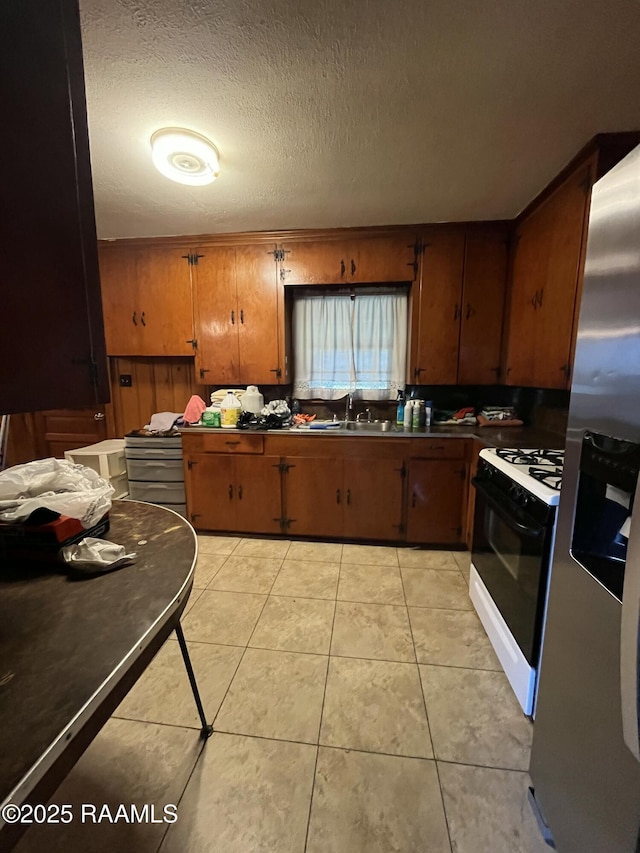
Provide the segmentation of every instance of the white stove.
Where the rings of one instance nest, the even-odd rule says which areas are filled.
[[[554,506],[558,504],[564,458],[564,450],[494,448],[481,450],[480,456],[529,492],[549,506]]]
[[[555,535],[556,511],[559,502],[564,452],[559,450],[492,448],[481,451],[477,474],[473,482],[477,492],[470,583],[470,597],[525,714],[534,715],[537,689],[537,675],[544,633],[548,592],[548,576]]]

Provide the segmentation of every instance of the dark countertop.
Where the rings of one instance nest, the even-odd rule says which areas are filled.
[[[172,620],[179,618],[192,586],[197,544],[193,528],[180,516],[161,507],[133,501],[114,501],[110,514],[110,531],[102,537],[138,553],[136,562],[120,570],[81,581],[72,581],[54,563],[38,570],[15,565],[0,568],[0,803],[15,791],[11,801],[20,803],[77,734],[86,719]]]
[[[410,438],[471,438],[489,447],[510,447],[552,449],[563,449],[565,445],[565,437],[557,433],[535,427],[481,427],[470,425],[435,425],[414,431],[393,431],[384,432],[352,431],[341,429],[314,430],[293,428],[282,430],[246,430],[200,427],[184,428],[180,433],[232,433],[269,434],[285,434],[293,436],[334,436],[351,438],[365,436],[369,438],[393,438],[399,440]]]

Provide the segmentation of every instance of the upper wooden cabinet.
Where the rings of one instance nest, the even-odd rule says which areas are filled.
[[[417,384],[493,384],[497,382],[500,366],[500,348],[507,256],[506,230],[472,232],[465,235],[462,231],[442,229],[424,234],[419,282],[414,287],[412,302],[411,348],[408,381]]]
[[[286,242],[281,245],[280,281],[284,284],[351,284],[405,282],[414,280],[417,270],[414,235],[409,230],[405,233],[389,236],[375,236],[336,240],[301,242]]]
[[[191,262],[193,253],[184,248],[171,246],[132,246],[106,243],[100,246],[100,268],[107,351],[110,356],[185,356],[193,354],[193,316],[191,290]]]
[[[512,247],[511,275],[504,356],[506,384],[561,389],[570,388],[588,228],[591,186],[639,143],[640,134],[636,132],[597,135],[585,148],[517,219]]]
[[[5,414],[55,408],[80,408],[109,400],[109,387],[100,296],[96,235],[86,113],[80,21],[77,2],[67,0],[42,4],[34,0],[9,0],[0,5],[0,65],[3,83],[3,137],[0,167],[2,191],[2,250],[0,254],[0,279],[2,283],[2,332],[0,336],[0,410]]]
[[[283,340],[283,303],[277,281],[277,255],[275,245],[259,244],[224,247],[203,247],[197,250],[198,264],[193,266],[197,380],[209,384],[276,384],[288,380]]]
[[[515,233],[514,243],[506,360],[506,384],[560,389],[569,387],[573,319],[579,278],[594,166],[591,162],[580,167],[538,208],[520,224]]]

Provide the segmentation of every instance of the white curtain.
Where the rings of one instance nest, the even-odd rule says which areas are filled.
[[[408,311],[408,295],[404,292],[396,294],[358,295],[317,295],[295,297],[293,313],[294,366],[294,396],[303,399],[318,398],[337,399],[350,392],[361,398],[371,400],[395,399],[399,390],[405,387]]]

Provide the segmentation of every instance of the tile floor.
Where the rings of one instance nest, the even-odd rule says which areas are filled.
[[[525,800],[532,726],[520,710],[467,596],[469,553],[336,544],[202,536],[194,588],[182,621],[208,718],[214,721],[215,734],[204,744],[198,737],[198,720],[176,640],[169,640],[54,796],[57,803],[155,804],[157,815],[168,802],[178,804],[177,823],[114,824],[35,827],[21,840],[18,851],[64,850],[181,853],[304,853],[542,853],[546,850]]]

